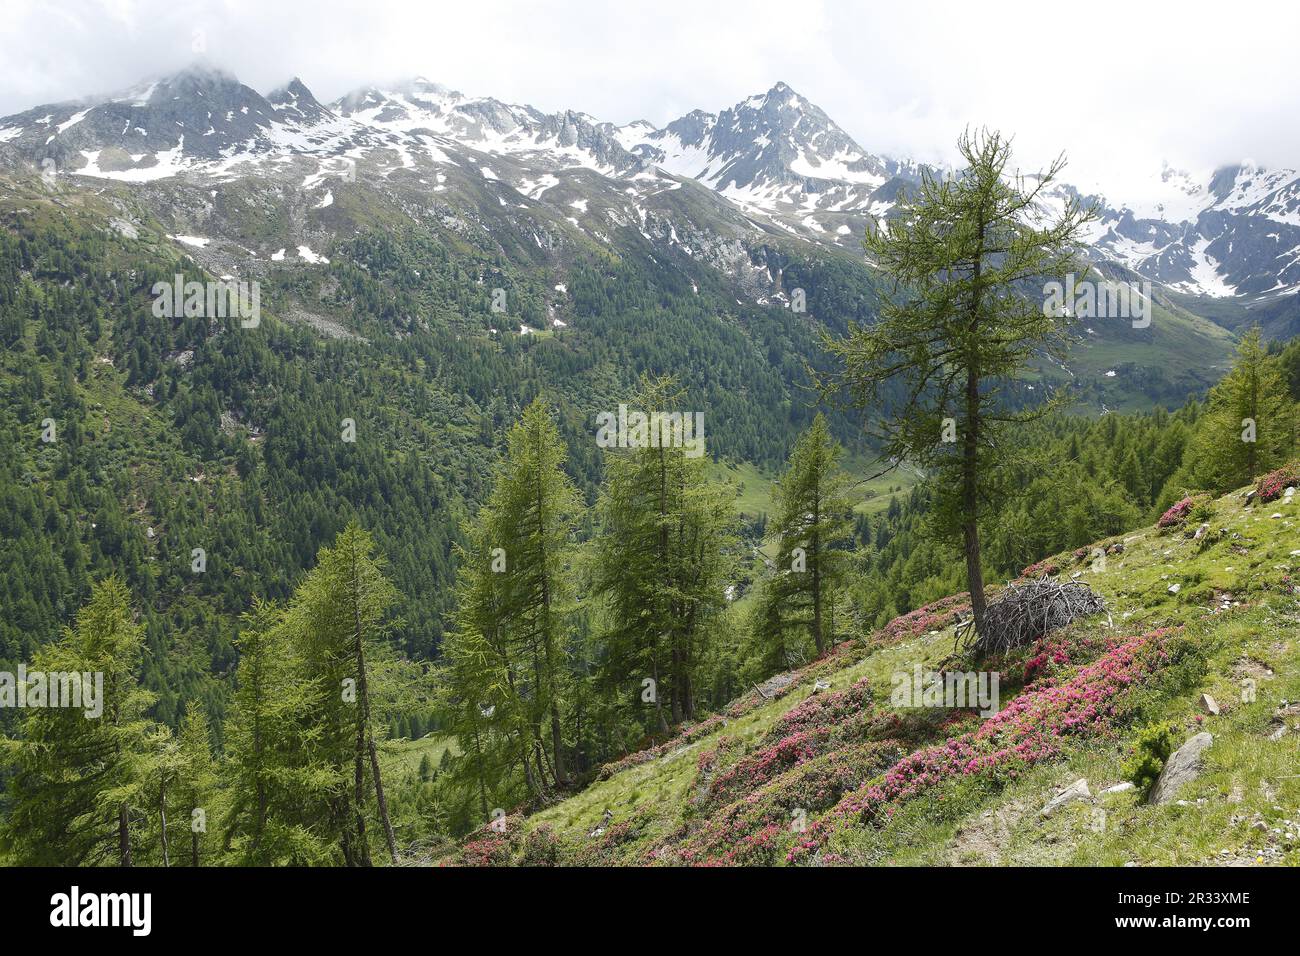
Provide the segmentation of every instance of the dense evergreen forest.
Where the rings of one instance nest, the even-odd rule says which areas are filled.
[[[0,668],[103,672],[108,720],[58,710],[0,711],[5,749],[2,852],[10,862],[82,864],[368,864],[414,857],[507,811],[540,806],[596,777],[602,766],[724,706],[740,691],[966,585],[956,546],[931,528],[942,488],[929,476],[876,509],[855,506],[846,454],[869,455],[856,412],[817,404],[814,378],[831,364],[814,327],[775,310],[731,306],[721,288],[703,288],[654,257],[577,263],[568,287],[584,323],[580,349],[544,336],[491,336],[490,288],[505,286],[540,327],[544,308],[511,264],[375,232],[359,236],[304,288],[270,288],[264,322],[155,316],[148,290],[194,266],[163,248],[143,249],[66,211],[11,213],[0,232]],[[1042,557],[1147,523],[1192,491],[1228,491],[1295,456],[1300,342],[1267,348],[1247,332],[1232,371],[1213,391],[1173,408],[1087,418],[1063,409],[1024,425],[995,476],[998,504],[980,518],[986,579],[1003,582]],[[676,447],[600,448],[593,416],[622,402],[648,411],[705,410],[707,457]],[[833,337],[874,316],[879,294],[851,270],[792,260],[785,271],[804,285]],[[745,461],[781,475],[768,511],[742,515],[710,465]],[[275,314],[306,293],[364,318],[348,335],[326,336]],[[1226,454],[1246,417],[1270,424],[1245,459]],[[408,762],[402,742],[439,740]]]

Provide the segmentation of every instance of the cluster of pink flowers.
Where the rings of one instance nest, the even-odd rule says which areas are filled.
[[[762,695],[752,690],[735,701],[721,714],[714,715],[686,729],[664,743],[628,754],[601,767],[596,779],[604,780],[626,769],[649,762],[709,735],[729,720],[741,717],[760,706],[780,698],[820,677],[842,670],[869,654],[877,645],[894,643],[949,626],[969,610],[969,594],[963,592],[940,599],[894,618],[866,642],[853,640],[843,642],[831,648],[819,659],[791,673],[789,683]]]
[[[1014,662],[1004,671],[1004,679],[1018,680],[1026,687],[1060,669],[1094,659],[1102,651],[1111,649],[1123,639],[1115,637],[1096,637],[1084,634],[1067,634],[1040,639],[1018,670]],[[992,662],[985,666],[993,667]]]
[[[771,865],[777,861],[781,845],[790,831],[782,822],[772,822],[763,826],[756,831],[752,830],[740,837],[739,841],[731,850],[719,857],[707,858],[698,862],[704,866],[748,865],[753,866]],[[692,862],[688,852],[683,858],[688,862]]]
[[[853,791],[894,762],[903,749],[895,740],[865,742],[834,751],[800,765],[707,816],[702,823],[690,831],[674,834],[654,852],[655,859],[695,865],[748,865],[776,863],[782,851],[802,835],[795,829],[802,818],[811,825],[811,817],[832,807],[845,794]]]
[[[755,790],[789,770],[845,745],[848,741],[866,736],[872,727],[872,718],[880,715],[871,707],[871,693],[865,677],[846,691],[813,695],[781,717],[765,736],[762,747],[742,758],[707,782],[700,781],[704,789],[696,805],[703,807],[730,803]],[[711,773],[715,767],[717,754],[725,749],[728,742],[723,740],[718,748],[700,758],[701,774]]]
[[[1186,497],[1169,508],[1160,518],[1157,523],[1158,528],[1167,528],[1176,526],[1183,523],[1192,509],[1194,502],[1191,497]]]
[[[444,865],[479,867],[504,866],[509,865],[522,831],[522,819],[518,814],[503,818],[495,827],[491,824],[483,825],[468,835],[460,847],[458,856],[449,861],[444,861]]]
[[[603,765],[596,778],[603,781],[626,769],[649,762],[709,735],[730,721],[741,717],[762,705],[785,696],[796,688],[805,685],[820,675],[833,672],[849,666],[868,652],[860,642],[846,641],[830,650],[820,659],[790,674],[791,680],[786,685],[773,689],[764,696],[752,690],[735,701],[721,714],[716,714],[692,725],[661,744],[628,754],[618,760]]]
[[[1070,661],[1069,649],[1062,645],[1050,645],[1040,644],[1036,654],[1025,662],[1023,678],[1026,684],[1030,683],[1047,673],[1050,667],[1068,665]]]
[[[1300,462],[1293,462],[1267,475],[1261,479],[1256,489],[1259,499],[1263,502],[1269,502],[1281,497],[1286,487],[1296,487],[1300,482]]]
[[[957,776],[974,774],[1013,777],[1029,766],[1060,754],[1066,737],[1106,730],[1117,713],[1119,695],[1144,679],[1166,658],[1162,648],[1163,630],[1120,643],[1096,661],[1079,669],[1070,679],[1058,684],[1048,681],[1025,692],[975,730],[911,754],[892,767],[879,782],[849,794],[792,849],[787,858],[795,862],[820,847],[835,830],[853,821],[869,822],[893,813],[898,803]]]
[[[550,824],[542,823],[533,828],[524,838],[522,854],[518,864],[525,867],[550,866],[557,866],[561,863],[562,846],[558,835]]]
[[[963,593],[946,597],[895,618],[888,623],[878,632],[877,643],[893,643],[935,630],[941,630],[955,622],[958,616],[969,607],[969,593]]]
[[[792,733],[840,725],[845,719],[865,713],[872,705],[872,695],[867,678],[862,678],[851,687],[843,691],[813,695],[780,717],[769,735],[783,737]]]
[[[461,848],[460,865],[474,867],[506,866],[510,863],[511,853],[509,841],[501,837],[467,841]]]
[[[793,733],[774,745],[747,756],[714,778],[709,784],[702,802],[711,805],[732,802],[742,794],[750,792],[791,768],[814,758],[822,753],[829,735],[826,730]]]
[[[618,760],[602,765],[597,779],[604,780],[626,769],[649,762],[710,735],[731,720],[741,717],[762,705],[784,697],[796,688],[807,684],[818,676],[848,667],[868,652],[860,642],[846,641],[829,650],[822,658],[790,674],[790,681],[783,686],[768,691],[765,696],[752,690],[729,705],[723,713],[713,715],[687,728],[661,744],[628,754]]]
[[[727,718],[722,715],[714,715],[690,726],[662,744],[628,754],[620,759],[603,765],[598,773],[597,779],[604,780],[609,778],[623,770],[649,762],[705,737],[725,724]]]
[[[1020,578],[1039,578],[1045,575],[1050,576],[1058,574],[1060,569],[1053,559],[1048,558],[1030,565],[1023,569],[1020,574]]]

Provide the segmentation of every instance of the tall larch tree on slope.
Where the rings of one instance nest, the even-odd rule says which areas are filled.
[[[337,536],[333,545],[320,550],[319,563],[301,583],[287,612],[287,625],[299,646],[302,664],[314,690],[321,720],[319,743],[325,762],[335,776],[332,818],[340,838],[340,847],[347,865],[371,866],[367,820],[370,815],[369,796],[374,793],[376,814],[390,858],[397,862],[395,839],[389,816],[377,750],[368,658],[378,652],[391,623],[386,616],[397,597],[396,590],[383,574],[382,562],[371,535],[353,521]]]
[[[852,325],[844,339],[826,338],[827,347],[843,363],[840,371],[820,383],[828,396],[846,388],[856,404],[882,413],[868,421],[892,461],[908,461],[934,476],[934,531],[962,543],[976,632],[982,632],[986,608],[979,524],[995,502],[997,470],[1014,452],[1016,428],[1060,405],[1061,394],[1025,410],[1005,401],[1004,389],[1038,357],[1064,361],[1069,316],[1045,306],[1045,283],[1082,270],[1078,262],[1086,225],[1095,214],[1074,198],[1049,202],[1049,189],[1064,166],[1063,157],[1032,178],[1010,172],[1011,142],[997,132],[966,132],[957,143],[966,167],[952,177],[929,173],[882,227],[870,230],[864,243],[869,259],[893,285],[874,326]]]
[[[778,543],[777,572],[766,584],[764,596],[780,613],[763,617],[781,627],[799,624],[806,626],[818,656],[825,652],[832,636],[828,632],[827,611],[835,593],[842,585],[851,554],[843,547],[853,538],[852,508],[847,496],[847,478],[838,463],[843,451],[832,437],[824,416],[819,413],[807,431],[800,437],[790,457],[788,468],[774,491],[774,515],[767,534]]]
[[[458,577],[456,626],[444,646],[449,714],[462,751],[461,774],[484,807],[493,792],[509,793],[505,776],[514,766],[532,800],[548,800],[554,788],[568,783],[563,715],[570,682],[563,651],[571,600],[570,567],[571,539],[582,502],[564,470],[566,449],[544,401],[535,399],[508,435],[506,454],[497,471],[493,490],[468,532]]]
[[[653,727],[662,732],[672,724],[696,716],[696,676],[717,616],[726,606],[725,587],[731,571],[735,519],[726,491],[708,480],[706,461],[664,433],[665,415],[685,416],[686,396],[671,379],[645,379],[633,404],[647,419],[646,441],[607,452],[607,477],[597,507],[599,531],[592,548],[591,587],[604,603],[601,679],[610,689],[632,689],[650,709]]]
[[[311,817],[323,803],[321,794],[330,777],[319,761],[319,708],[298,659],[298,651],[288,627],[284,609],[260,599],[242,617],[237,644],[240,655],[232,710],[224,726],[226,791],[220,847],[241,865],[322,865],[333,861],[332,848]]]
[[[212,753],[209,727],[206,713],[200,701],[196,699],[189,702],[182,723],[178,741],[178,751],[180,767],[176,802],[182,829],[188,828],[190,834],[189,847],[189,863],[196,868],[204,863],[210,814],[215,819],[212,802],[216,795],[218,781]]]

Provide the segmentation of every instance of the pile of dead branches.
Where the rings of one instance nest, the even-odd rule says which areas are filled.
[[[1065,626],[1077,619],[1105,611],[1104,601],[1086,585],[1078,582],[1056,582],[1045,576],[1038,580],[1011,584],[987,606],[983,633],[975,634],[972,621],[967,621],[957,639],[963,650],[972,651],[979,657],[1000,655],[1031,644],[1049,632]]]

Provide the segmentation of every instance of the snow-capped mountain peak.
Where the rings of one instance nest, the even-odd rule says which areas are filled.
[[[621,129],[621,141],[635,152],[669,172],[698,180],[737,201],[767,211],[867,208],[871,193],[889,180],[893,172],[888,162],[863,150],[821,110],[782,81],[765,91],[716,114],[695,110],[670,123],[662,130],[646,130],[643,123]]]
[[[472,98],[421,77],[386,88],[368,87],[343,96],[333,107],[338,114],[372,127],[395,132],[418,133],[443,138],[486,153],[525,154],[540,160],[552,160],[560,166],[585,166],[615,175],[638,168],[640,162],[623,148],[612,128],[574,110],[549,115],[529,106],[511,105],[492,98]]]
[[[15,160],[84,175],[138,182],[192,175],[218,181],[307,161],[302,187],[315,189],[338,161],[372,156],[379,175],[437,167],[418,179],[434,191],[446,191],[447,172],[457,167],[477,183],[500,181],[529,201],[565,197],[564,219],[576,224],[573,209],[586,209],[598,188],[619,207],[610,213],[627,222],[646,218],[638,199],[679,188],[682,180],[693,180],[728,202],[739,223],[853,250],[870,220],[890,215],[900,198],[917,183],[925,167],[867,151],[810,100],[781,81],[716,113],[695,109],[659,128],[643,119],[619,127],[574,110],[554,112],[464,94],[423,77],[358,89],[323,105],[298,77],[264,96],[213,65],[199,64],[101,99],[48,105],[0,120],[0,152]],[[1168,164],[1139,193],[1141,201],[1092,195],[1103,213],[1091,236],[1097,253],[1177,291],[1200,295],[1274,297],[1300,291],[1300,173],[1243,162],[1211,170],[1187,171]],[[1076,195],[1084,192],[1063,183],[1054,188]],[[567,189],[553,190],[561,176],[571,180]]]
[[[1166,167],[1143,193],[1149,198],[1143,202],[1115,206],[1100,198],[1102,214],[1094,246],[1103,255],[1179,292],[1220,298],[1234,296],[1271,297],[1300,291],[1300,171],[1285,169],[1267,169],[1249,161],[1194,173]]]

